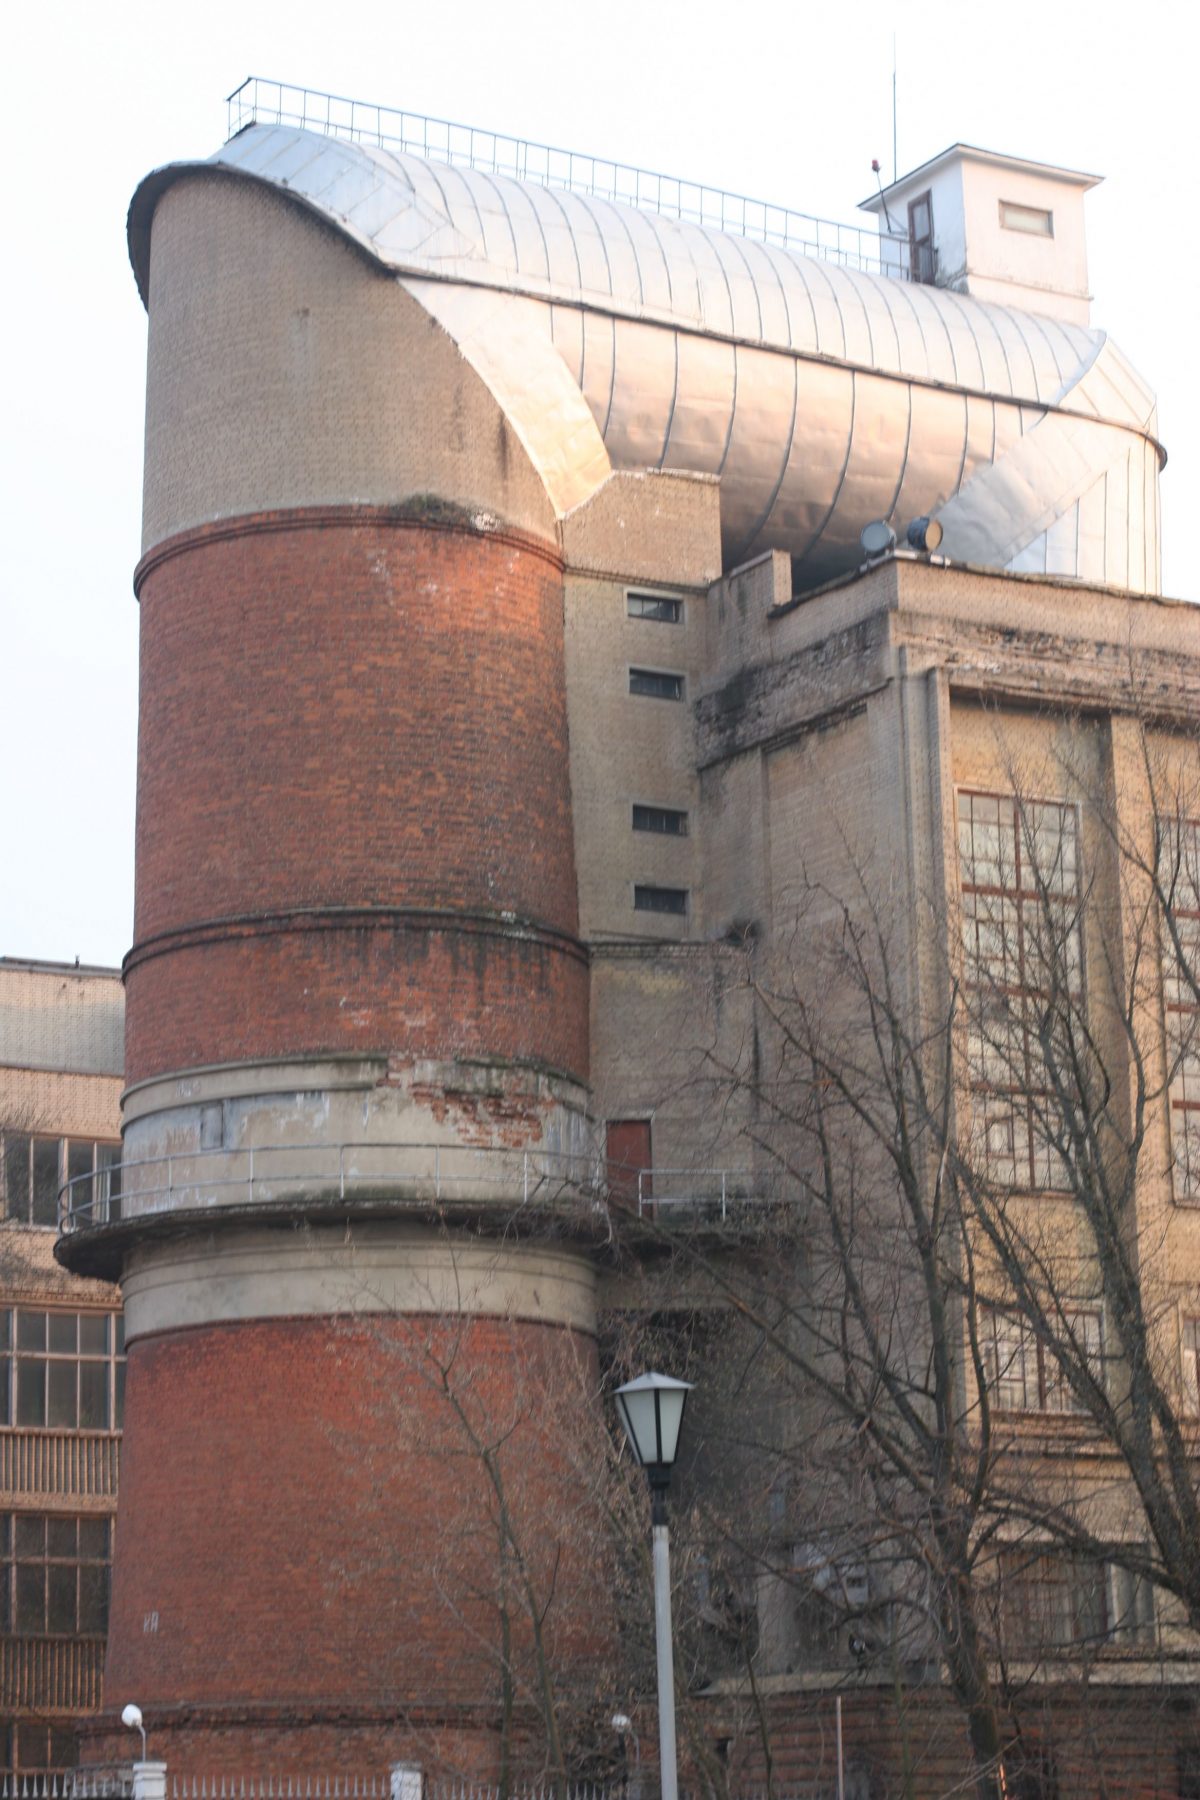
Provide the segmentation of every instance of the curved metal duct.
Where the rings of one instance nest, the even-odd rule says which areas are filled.
[[[153,204],[180,174],[215,168],[270,185],[334,226],[404,285],[451,335],[505,408],[560,514],[589,498],[611,468],[688,470],[719,475],[726,566],[773,547],[792,553],[799,587],[809,587],[858,564],[860,530],[869,520],[938,516],[946,556],[999,567],[1044,571],[1146,591],[1158,591],[1157,475],[1162,461],[1153,396],[1103,332],[840,266],[610,202],[283,126],[252,125],[204,164],[175,164],[149,177],[134,195],[129,224],[131,258],[145,298]]]

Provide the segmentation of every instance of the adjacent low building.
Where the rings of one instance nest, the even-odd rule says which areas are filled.
[[[119,971],[6,958],[0,959],[0,1557],[0,1743],[4,1769],[16,1776],[71,1769],[77,1760],[77,1725],[101,1705],[113,1525],[117,1496],[124,1373],[123,1323],[118,1294],[109,1284],[67,1276],[52,1257],[61,1188],[83,1177],[117,1193],[125,1011]]]

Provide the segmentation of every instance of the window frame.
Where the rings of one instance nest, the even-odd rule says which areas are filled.
[[[122,1141],[16,1128],[10,1124],[0,1126],[0,1219],[37,1229],[58,1231],[59,1225],[59,1195],[69,1176],[73,1151],[85,1148],[89,1151],[89,1168],[76,1172],[80,1179],[90,1174],[94,1185],[98,1176],[120,1167]],[[34,1216],[38,1195],[35,1145],[55,1145],[55,1175],[53,1196],[54,1220]],[[24,1174],[25,1194],[22,1211],[14,1213],[12,1192],[13,1162],[10,1151],[17,1146],[25,1146],[27,1162]]]
[[[1034,206],[1026,202],[999,199],[998,203],[1000,228],[1028,237],[1041,238],[1051,241],[1055,238],[1053,209]],[[1013,222],[1018,215],[1027,218],[1045,220],[1045,226]]]
[[[680,704],[685,698],[685,675],[681,672],[630,665],[628,671],[630,697],[660,700]]]
[[[963,784],[955,787],[956,860],[963,947],[967,1081],[970,1097],[972,1149],[984,1178],[1006,1192],[1071,1195],[1069,1178],[1056,1179],[1062,1159],[1043,1121],[1053,1103],[1053,1092],[1031,1029],[1033,1009],[1048,990],[1028,973],[1038,968],[1035,931],[1043,906],[1055,907],[1074,946],[1067,970],[1073,965],[1078,986],[1072,1000],[1082,1016],[1087,1011],[1086,950],[1083,921],[1082,814],[1077,801],[1015,795]],[[1073,888],[1055,887],[1044,898],[1029,846],[1044,812],[1072,821],[1070,836],[1058,831],[1054,868],[1063,869],[1069,844]],[[993,823],[975,812],[976,802],[996,807],[994,866],[1003,877],[1002,841],[1006,832],[1011,836],[1013,867],[1011,884],[970,879],[987,859],[976,852],[976,830],[986,831]],[[1005,979],[987,973],[988,956],[979,946],[989,941]],[[1006,1149],[993,1148],[993,1131],[1007,1124],[1009,1142]],[[998,1057],[1008,1079],[997,1079],[986,1067]],[[988,1014],[998,1005],[999,1033],[988,1032]],[[1009,930],[1015,926],[1015,957],[1010,955]],[[970,861],[964,849],[964,826],[971,841]],[[1014,1062],[1019,1061],[1019,1079],[1012,1079]],[[1011,1055],[1019,1042],[1019,1059]]]
[[[113,1518],[110,1513],[88,1513],[8,1510],[0,1513],[0,1636],[10,1639],[32,1639],[62,1641],[102,1640],[106,1637],[111,1593]],[[73,1570],[71,1610],[73,1624],[54,1625],[54,1607],[61,1604],[66,1587],[61,1571]],[[103,1569],[102,1599],[94,1618],[87,1615],[95,1600],[86,1593],[85,1571]],[[103,1528],[105,1548],[102,1555],[84,1553],[81,1527]],[[53,1548],[53,1526],[60,1536],[64,1526],[73,1527],[74,1549]],[[33,1524],[41,1526],[41,1546],[35,1553],[19,1542]],[[29,1597],[38,1584],[41,1590],[38,1624],[28,1619]],[[28,1571],[41,1570],[40,1584],[30,1581]]]
[[[674,626],[684,624],[684,596],[673,593],[658,593],[651,589],[626,589],[626,617],[631,620]]]
[[[1050,1418],[1087,1417],[1087,1409],[1076,1397],[1058,1368],[1052,1350],[1035,1334],[1029,1322],[1017,1313],[986,1306],[980,1308],[981,1346],[992,1410],[1009,1416]],[[1106,1357],[1103,1309],[1093,1303],[1080,1303],[1063,1306],[1064,1317],[1077,1333],[1079,1322],[1095,1323],[1095,1340],[1093,1373],[1102,1390],[1106,1385]],[[1012,1370],[1019,1358],[1020,1382],[1025,1398],[1019,1405],[1002,1399],[1002,1383],[1014,1381]],[[1001,1371],[1001,1328],[1010,1325],[1017,1335],[1017,1342]],[[1090,1365],[1093,1364],[1086,1323],[1084,1327],[1084,1354]],[[1028,1398],[1032,1384],[1035,1402]]]
[[[1176,1204],[1200,1205],[1200,1004],[1180,966],[1174,938],[1193,939],[1200,964],[1200,819],[1159,818],[1159,829],[1164,838],[1171,876],[1169,900],[1176,931],[1173,935],[1165,919],[1160,918],[1160,967],[1164,1041],[1168,1072],[1167,1106],[1172,1192]],[[1186,881],[1185,904],[1178,899],[1181,880]],[[1186,835],[1183,844],[1178,843],[1181,830]],[[1192,974],[1200,976],[1200,966]]]
[[[686,809],[666,807],[660,805],[633,801],[631,805],[631,829],[635,832],[660,837],[684,839],[689,836],[689,815]],[[648,822],[653,816],[665,822],[656,824]],[[668,824],[667,820],[675,820],[677,824]]]
[[[643,883],[635,882],[633,888],[633,910],[638,913],[686,919],[690,916],[690,890],[686,887],[665,886],[658,883]],[[670,895],[681,899],[682,905],[658,905],[647,902],[650,895],[662,897]]]
[[[0,1307],[0,1432],[119,1435],[123,1428],[125,1366],[124,1317],[120,1309],[92,1308],[38,1307],[16,1303]],[[107,1424],[84,1423],[83,1367],[103,1366],[104,1410]],[[74,1423],[51,1422],[51,1416],[61,1402],[64,1390],[61,1372],[74,1366]],[[52,1348],[52,1320],[73,1320],[75,1349]],[[83,1348],[83,1320],[105,1322],[105,1349]],[[27,1372],[41,1364],[39,1419],[21,1418],[38,1379]],[[41,1347],[21,1342],[23,1321],[43,1319]]]

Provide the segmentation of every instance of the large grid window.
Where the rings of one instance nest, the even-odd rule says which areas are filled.
[[[1033,1547],[1000,1552],[1000,1619],[1009,1651],[1034,1655],[1075,1652],[1109,1646],[1119,1650],[1142,1650],[1154,1646],[1157,1624],[1153,1586],[1119,1566],[1057,1551],[1044,1551]]]
[[[75,1731],[70,1727],[23,1721],[16,1724],[0,1725],[0,1758],[4,1770],[13,1775],[42,1775],[65,1774],[75,1769],[78,1762],[78,1740]]]
[[[0,1308],[0,1425],[31,1429],[108,1431],[122,1428],[124,1390],[124,1326],[123,1315],[23,1308]]]
[[[1020,1412],[1061,1413],[1080,1411],[1082,1407],[1064,1378],[1052,1352],[1039,1342],[1025,1320],[995,1311],[986,1311],[981,1320],[982,1351],[992,1403],[999,1409]],[[1082,1308],[1067,1312],[1066,1320],[1095,1378],[1103,1383],[1103,1346],[1101,1314]]]
[[[80,1183],[79,1201],[87,1203],[99,1190],[106,1199],[119,1194],[120,1143],[58,1137],[5,1129],[0,1134],[0,1215],[27,1224],[58,1227],[58,1191],[66,1180],[91,1175],[92,1183]]]
[[[1064,1190],[1070,1183],[1058,1144],[1063,1131],[1040,1037],[1047,1017],[1054,1037],[1061,1035],[1064,1007],[1082,1005],[1083,969],[1077,812],[1070,805],[961,791],[957,801],[959,862],[963,917],[969,1074],[972,1092],[971,1144],[979,1173],[1001,1186],[1033,1191]]]
[[[0,1514],[0,1632],[9,1637],[57,1637],[102,1636],[106,1632],[111,1555],[109,1518],[21,1514]]]
[[[1181,1323],[1182,1382],[1184,1409],[1191,1418],[1200,1417],[1200,1317],[1193,1315],[1185,1315]]]
[[[1163,924],[1163,986],[1170,1072],[1169,1100],[1174,1183],[1178,1198],[1200,1198],[1200,1006],[1195,989],[1200,982],[1200,823],[1168,821],[1163,826],[1170,921]]]

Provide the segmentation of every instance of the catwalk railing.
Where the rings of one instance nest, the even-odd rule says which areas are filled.
[[[381,1200],[390,1205],[447,1210],[492,1207],[570,1214],[622,1211],[667,1222],[683,1213],[726,1222],[739,1212],[775,1203],[779,1196],[747,1170],[694,1168],[617,1169],[598,1154],[439,1143],[356,1143],[252,1145],[243,1148],[181,1151],[155,1158],[132,1160],[74,1178],[59,1191],[59,1221],[62,1234],[168,1213],[332,1201]]]
[[[100,1704],[105,1643],[103,1638],[63,1638],[20,1636],[0,1636],[0,1707],[6,1711],[71,1712],[95,1710]]]
[[[0,1496],[41,1494],[76,1498],[115,1499],[119,1476],[120,1434],[107,1432],[39,1430],[16,1427],[0,1428]]]
[[[909,279],[909,243],[906,236],[830,220],[699,183],[603,158],[448,121],[251,75],[227,99],[227,135],[231,138],[252,124],[277,124],[348,139],[454,166],[459,166],[625,205],[895,279]]]

